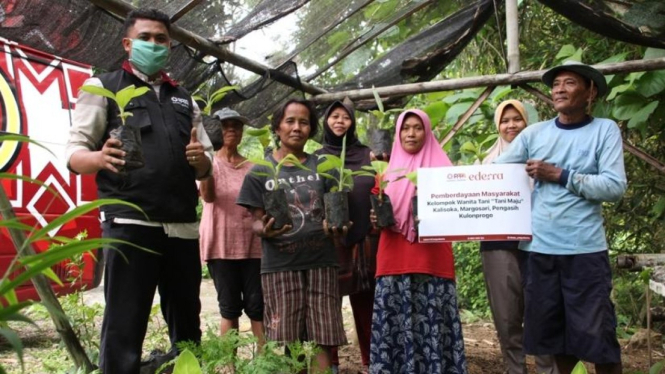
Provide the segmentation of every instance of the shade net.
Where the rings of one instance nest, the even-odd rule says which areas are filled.
[[[233,106],[259,125],[265,124],[267,115],[290,95],[301,95],[297,82],[309,82],[330,91],[425,81],[432,79],[454,59],[492,14],[494,1],[434,0],[201,0],[174,23],[227,49],[271,68],[260,76],[202,54],[174,41],[167,71],[192,92],[207,82],[203,90],[209,90],[233,83],[241,86],[214,107]],[[0,36],[36,49],[93,66],[101,71],[118,69],[126,55],[120,44],[124,33],[121,20],[86,0],[1,0],[0,5]],[[643,45],[664,47],[665,31],[662,0],[625,0],[620,10],[613,1],[564,1],[539,0],[571,19],[603,35]],[[131,0],[131,6],[157,8],[171,16],[178,14],[191,0]],[[296,89],[277,82],[274,78],[281,74],[294,78]],[[442,20],[432,25],[421,21],[423,14],[441,14]],[[384,42],[396,36],[405,41],[396,45]],[[568,12],[561,2],[576,8]]]

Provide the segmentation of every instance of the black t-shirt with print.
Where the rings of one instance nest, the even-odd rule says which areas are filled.
[[[261,273],[302,270],[339,265],[333,240],[325,236],[322,225],[324,217],[323,194],[329,190],[331,183],[316,173],[316,168],[318,161],[317,156],[309,155],[303,164],[312,171],[303,170],[294,166],[283,166],[278,177],[280,181],[280,187],[286,191],[290,214],[294,224],[293,229],[282,235],[274,238],[262,239],[262,256]],[[265,166],[255,165],[245,177],[236,204],[246,207],[264,208],[263,193],[274,188],[273,180],[264,176],[258,176],[253,173],[265,173],[269,171]],[[265,159],[276,165],[277,161],[270,155]]]

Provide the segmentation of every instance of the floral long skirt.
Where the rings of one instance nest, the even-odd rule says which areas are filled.
[[[377,279],[374,302],[370,356],[370,374],[420,373],[435,374],[467,374],[463,339],[457,303],[455,283],[451,280],[423,274],[409,274],[393,276],[382,276]]]

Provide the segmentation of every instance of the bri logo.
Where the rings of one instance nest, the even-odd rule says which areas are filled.
[[[176,97],[172,97],[172,103],[186,108],[189,109],[190,105],[189,106],[189,101],[186,99]]]
[[[464,173],[448,173],[447,176],[447,180],[450,181],[465,181],[466,179],[466,174]]]

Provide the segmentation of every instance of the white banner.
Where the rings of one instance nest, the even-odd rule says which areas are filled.
[[[482,165],[418,169],[418,195],[419,241],[424,243],[460,241],[531,240],[532,236],[531,225],[531,195],[530,181],[523,164],[494,164]]]

